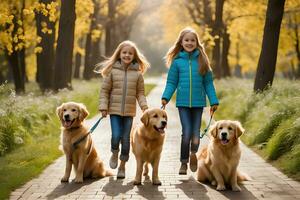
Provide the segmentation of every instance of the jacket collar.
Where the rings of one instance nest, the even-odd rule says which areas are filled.
[[[139,64],[137,63],[130,63],[130,64],[127,69],[128,70],[134,70],[138,71],[139,69]],[[122,65],[120,61],[117,61],[113,66],[113,68],[124,70],[125,70],[125,66]]]
[[[184,50],[181,50],[176,57],[177,58],[186,58],[184,59],[192,58],[196,58],[199,54],[199,50],[197,49],[196,48],[193,52],[189,53]]]

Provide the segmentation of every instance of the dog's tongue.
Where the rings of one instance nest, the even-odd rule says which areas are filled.
[[[164,128],[160,128],[157,130],[161,133],[164,133]]]
[[[221,140],[221,143],[224,145],[228,143],[230,141],[226,139],[225,140]]]
[[[64,121],[64,125],[67,127],[69,127],[72,123],[72,121]]]

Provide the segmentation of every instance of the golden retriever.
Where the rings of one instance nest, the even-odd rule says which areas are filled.
[[[66,164],[65,173],[60,182],[68,182],[73,164],[76,176],[74,180],[77,184],[83,182],[83,178],[89,177],[94,178],[99,178],[111,175],[111,173],[105,170],[103,163],[99,157],[95,148],[91,137],[88,133],[88,130],[83,124],[84,119],[88,116],[89,113],[84,105],[80,103],[70,102],[64,103],[57,108],[57,114],[59,117],[62,125],[61,142],[62,149],[66,157]],[[88,136],[74,147],[74,143],[80,138],[86,135],[88,134]]]
[[[210,142],[207,147],[204,147],[200,152],[198,156],[198,163],[197,180],[201,182],[209,181],[213,185],[217,185],[217,190],[226,190],[226,185],[230,186],[233,191],[241,191],[241,189],[238,185],[238,182],[246,180],[251,180],[249,176],[238,171],[237,169],[241,155],[241,151],[239,145],[239,137],[243,134],[244,130],[239,121],[224,120],[216,122],[210,130]]]
[[[165,111],[160,109],[151,109],[145,111],[142,116],[141,119],[142,124],[138,128],[134,129],[131,135],[131,143],[133,152],[135,156],[137,165],[136,174],[134,182],[135,185],[140,185],[142,177],[143,169],[144,164],[144,176],[148,178],[148,163],[150,163],[153,169],[152,174],[152,183],[155,185],[161,185],[161,181],[160,181],[158,176],[158,172],[160,157],[162,150],[165,136],[165,132],[164,130],[167,124],[167,115]]]

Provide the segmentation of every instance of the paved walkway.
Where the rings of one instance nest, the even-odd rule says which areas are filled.
[[[253,177],[253,181],[244,182],[242,186],[242,192],[238,192],[226,191],[222,192],[216,191],[214,187],[199,183],[195,179],[194,174],[190,172],[186,175],[178,175],[178,171],[180,164],[179,160],[181,127],[179,121],[177,110],[174,104],[170,103],[167,108],[169,119],[166,138],[159,169],[159,175],[162,182],[162,186],[154,186],[149,182],[144,182],[142,186],[134,186],[133,181],[135,173],[135,160],[132,153],[126,167],[126,179],[122,180],[117,180],[115,176],[94,180],[85,180],[83,184],[76,184],[72,182],[66,184],[60,183],[60,178],[63,176],[65,164],[65,158],[61,157],[48,167],[44,171],[39,177],[30,181],[20,188],[11,193],[10,199],[98,199],[200,199],[206,200],[210,199],[221,200],[225,199],[242,200],[258,199],[281,200],[300,199],[300,186],[299,182],[293,181],[270,165],[249,149],[242,144],[242,156],[239,168]],[[110,127],[108,119],[104,119],[92,135],[97,149],[107,168],[110,155]],[[150,93],[147,99],[150,107],[159,107],[163,87],[163,83],[159,83],[157,87]],[[99,116],[87,121],[87,125],[92,125]],[[207,143],[207,137],[201,140],[201,144]],[[116,174],[117,170],[111,170]],[[75,175],[71,173],[71,179]]]

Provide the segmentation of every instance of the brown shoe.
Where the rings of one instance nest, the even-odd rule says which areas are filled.
[[[109,164],[111,169],[116,169],[118,165],[118,152],[114,152],[114,154],[113,152],[110,158]]]
[[[125,164],[126,162],[125,161],[121,161],[120,164],[119,169],[118,167],[117,179],[124,179],[125,177]]]
[[[191,171],[194,172],[197,170],[197,157],[195,153],[191,153],[190,156],[190,163],[189,163]]]
[[[187,164],[186,163],[182,163],[180,168],[179,171],[179,175],[186,175],[187,173]]]

